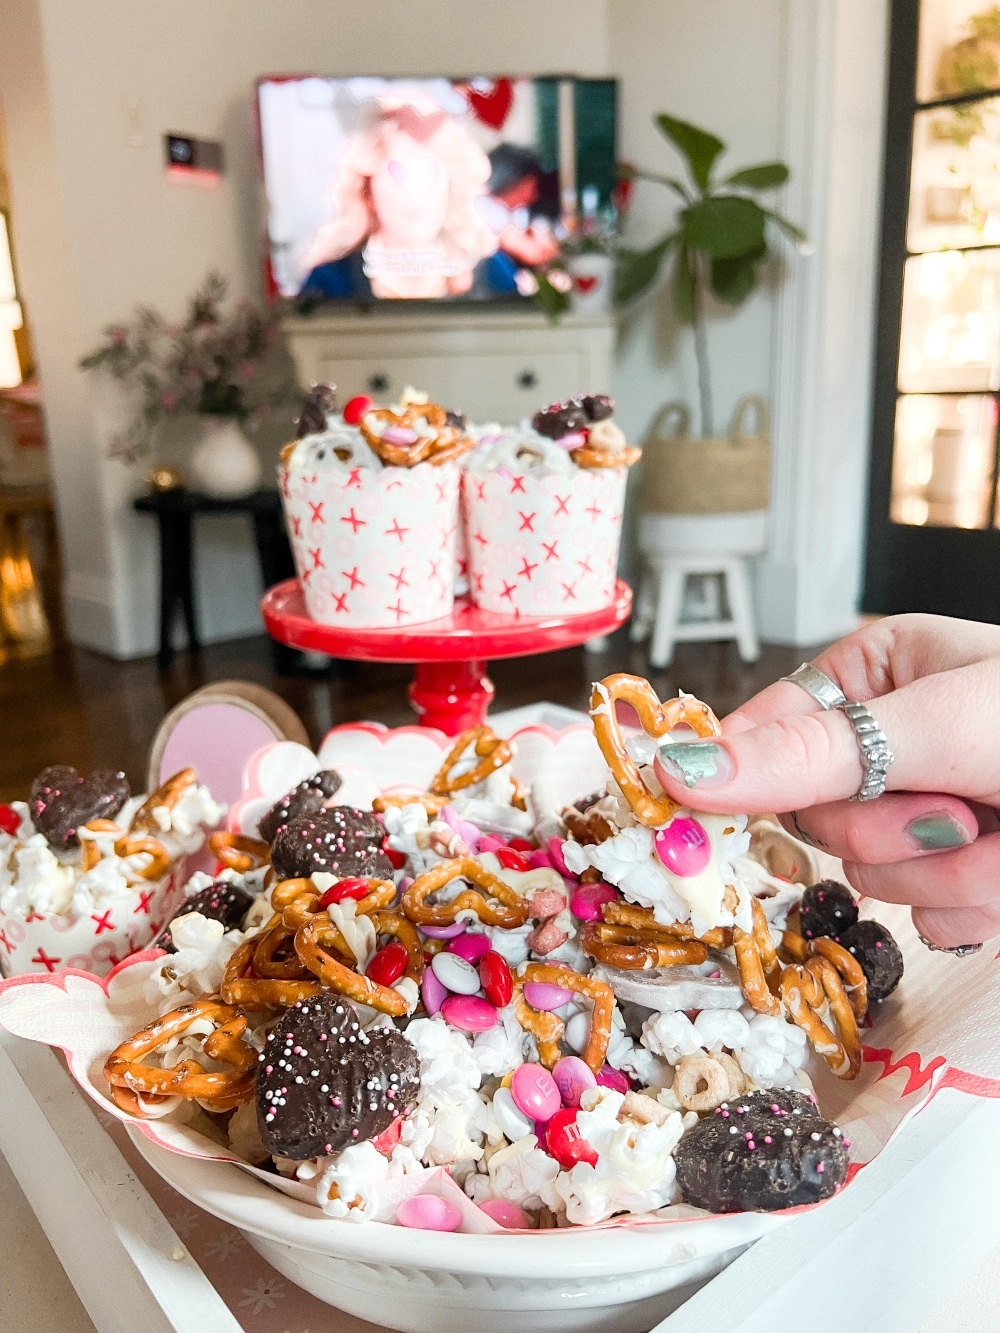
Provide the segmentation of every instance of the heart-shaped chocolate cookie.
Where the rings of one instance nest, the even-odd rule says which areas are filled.
[[[124,773],[98,769],[84,779],[72,766],[54,765],[43,770],[32,783],[28,803],[33,824],[55,850],[65,850],[78,845],[78,829],[94,819],[114,817],[130,797],[130,788]]]
[[[385,834],[382,826],[373,814],[345,806],[335,806],[312,817],[295,819],[279,830],[271,850],[272,865],[279,879],[305,878],[319,871],[343,878],[392,878],[392,864],[380,848]]]
[[[342,784],[342,778],[333,770],[323,770],[305,779],[278,801],[259,822],[260,837],[270,844],[274,840],[281,828],[293,820],[318,814],[324,807],[327,800],[334,795]]]
[[[396,1028],[380,1028],[365,1034],[355,1008],[341,996],[327,991],[286,1009],[269,1033],[257,1067],[256,1106],[262,1141],[270,1153],[294,1160],[305,1160],[338,1152],[349,1145],[378,1137],[416,1100],[421,1076],[418,1052]]]

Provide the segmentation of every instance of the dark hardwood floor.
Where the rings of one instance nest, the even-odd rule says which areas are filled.
[[[196,654],[179,653],[170,672],[159,674],[153,658],[122,663],[79,648],[64,648],[47,657],[9,662],[0,668],[0,800],[25,799],[32,778],[49,763],[67,763],[84,772],[96,767],[123,768],[136,789],[142,788],[150,742],[163,715],[186,694],[208,682],[226,679],[250,680],[275,690],[298,712],[314,743],[334,724],[370,718],[393,726],[414,720],[405,695],[411,668],[383,664],[337,663],[328,680],[313,675],[276,675],[266,638],[260,637],[211,646]],[[734,643],[680,644],[673,665],[666,671],[649,671],[645,645],[631,645],[622,629],[602,654],[587,654],[581,649],[493,663],[490,673],[496,687],[496,709],[508,708],[544,699],[584,709],[592,680],[622,669],[649,676],[661,698],[671,697],[681,688],[707,701],[721,716],[811,655],[811,650],[765,646],[760,660],[751,667],[741,664]]]

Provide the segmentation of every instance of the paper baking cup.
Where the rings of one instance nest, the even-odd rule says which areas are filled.
[[[468,471],[463,475],[463,505],[467,532],[471,597],[480,608],[496,613],[527,616],[570,615],[597,611],[613,600],[627,476],[626,467],[606,469],[575,468],[570,474],[517,474],[502,468],[483,473]]]
[[[294,558],[309,615],[321,624],[370,628],[415,624],[447,616],[453,607],[458,519],[459,465],[454,462],[436,466],[426,463],[410,468],[344,468],[324,474],[279,466],[279,480]]]
[[[47,974],[70,968],[103,976],[129,955],[146,947],[184,901],[185,861],[183,857],[173,862],[169,873],[158,881],[140,882],[134,892],[110,905],[95,906],[89,914],[34,913],[28,916],[0,911],[0,974],[5,978],[36,973]]]

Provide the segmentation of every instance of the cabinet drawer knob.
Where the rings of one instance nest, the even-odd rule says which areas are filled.
[[[537,387],[538,379],[536,373],[530,369],[525,369],[518,374],[517,379],[518,386],[523,389],[531,389]]]
[[[389,378],[383,372],[377,372],[369,376],[368,381],[368,388],[374,392],[383,392],[389,388]]]

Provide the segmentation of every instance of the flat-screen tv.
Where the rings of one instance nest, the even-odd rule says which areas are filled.
[[[613,80],[553,77],[472,79],[272,76],[258,82],[258,109],[267,207],[271,291],[278,297],[365,302],[392,300],[518,300],[527,270],[552,260],[567,221],[581,210],[591,214],[610,207],[616,172],[616,85]]]

